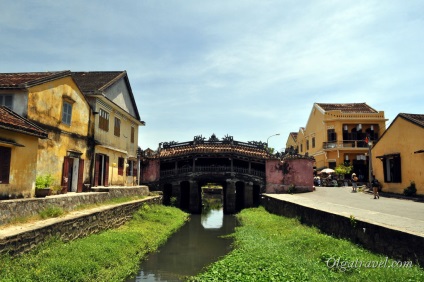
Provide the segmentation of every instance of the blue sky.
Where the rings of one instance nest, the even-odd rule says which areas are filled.
[[[141,148],[157,148],[159,142],[174,141],[190,141],[196,135],[223,137],[228,134],[240,141],[266,141],[269,136],[278,133],[282,135],[269,138],[269,145],[279,150],[283,149],[289,133],[305,126],[314,102],[325,103],[344,103],[365,102],[375,109],[384,111],[389,125],[399,112],[423,114],[424,72],[424,1],[371,1],[283,1],[197,1],[123,0],[117,1],[95,0],[88,1],[76,0],[69,1],[51,0],[28,1],[18,0],[10,1],[0,0],[0,72],[75,71],[104,71],[127,70],[142,120],[146,121],[146,126],[140,128],[139,143]]]

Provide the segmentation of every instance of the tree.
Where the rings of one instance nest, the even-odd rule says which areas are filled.
[[[350,174],[351,170],[352,172],[353,166],[349,165],[350,166],[343,165],[345,164],[341,164],[339,165],[334,169],[336,174],[340,176],[340,175],[344,175],[343,176],[347,174]]]

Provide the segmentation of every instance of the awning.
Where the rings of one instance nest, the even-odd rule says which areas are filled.
[[[400,153],[394,153],[390,154],[386,154],[381,156],[376,156],[376,158],[382,159],[392,157],[399,157],[400,155]]]
[[[0,138],[0,144],[12,145],[14,146],[21,147],[25,147],[25,146],[16,142],[12,140],[4,139]]]

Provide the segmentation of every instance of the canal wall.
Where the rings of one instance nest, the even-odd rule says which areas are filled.
[[[411,261],[424,267],[424,238],[419,235],[399,230],[394,229],[349,217],[338,214],[327,212],[263,195],[261,201],[261,205],[268,211],[274,214],[294,218],[298,218],[301,223],[319,228],[323,232],[332,236],[348,239],[354,243],[361,245],[365,248],[377,253],[383,254],[395,259],[399,259],[405,261]]]
[[[8,253],[13,256],[30,251],[41,243],[53,237],[57,237],[64,241],[68,241],[80,238],[106,230],[116,228],[122,225],[131,219],[136,211],[146,204],[161,204],[162,200],[162,196],[155,196],[144,199],[110,206],[100,207],[93,209],[75,212],[59,218],[52,218],[31,224],[27,224],[17,228],[9,228],[0,230],[0,254]]]
[[[69,211],[74,210],[77,206],[101,203],[114,198],[137,196],[145,196],[149,195],[149,190],[148,186],[120,187],[115,187],[110,187],[91,188],[92,192],[84,193],[69,193],[60,195],[50,196],[43,198],[32,198],[8,200],[0,201],[0,225],[6,224],[16,218],[22,218],[36,215],[41,211],[52,206],[61,208],[65,211]]]

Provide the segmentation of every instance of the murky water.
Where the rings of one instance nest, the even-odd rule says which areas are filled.
[[[183,277],[197,274],[201,272],[202,268],[216,261],[231,250],[232,239],[224,238],[219,237],[233,233],[236,223],[236,218],[232,215],[224,215],[222,207],[219,209],[212,209],[204,214],[190,216],[190,221],[186,223],[183,227],[170,237],[166,243],[158,249],[158,251],[149,255],[141,264],[139,274],[135,277],[126,281],[183,281]]]

